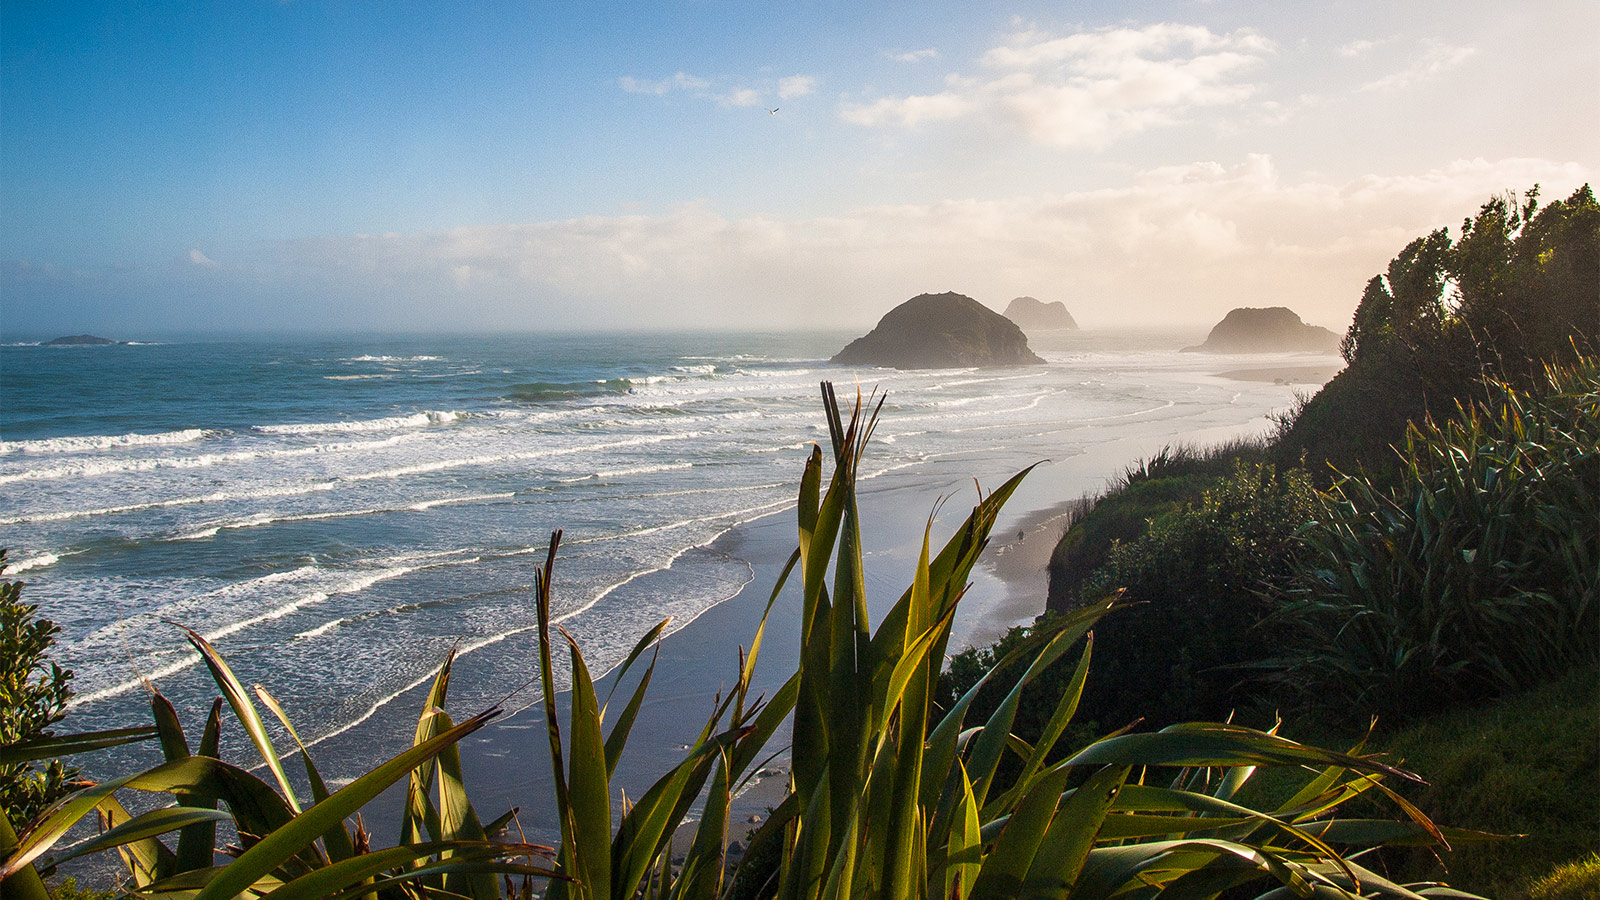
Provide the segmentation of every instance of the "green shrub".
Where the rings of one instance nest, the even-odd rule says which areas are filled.
[[[1276,622],[1291,638],[1291,649],[1279,662],[1281,680],[1312,705],[1405,716],[1528,687],[1595,659],[1600,650],[1600,455],[1600,366],[1590,357],[1571,366],[1550,368],[1540,389],[1526,392],[1499,381],[1488,385],[1489,401],[1460,410],[1455,420],[1412,427],[1405,446],[1403,478],[1389,491],[1360,476],[1342,477],[1324,499],[1317,527],[1307,531],[1307,562]]]
[[[1141,716],[1156,726],[1190,718],[1222,718],[1242,704],[1250,704],[1254,689],[1235,690],[1247,675],[1237,667],[1259,662],[1273,639],[1259,628],[1273,607],[1267,595],[1291,576],[1298,531],[1313,517],[1314,495],[1307,473],[1295,468],[1279,474],[1272,465],[1238,463],[1232,472],[1181,510],[1154,518],[1141,538],[1112,547],[1105,562],[1081,587],[1080,596],[1108,595],[1120,589],[1131,607],[1098,628],[1104,649],[1098,662],[1097,678],[1084,695],[1084,715],[1107,727],[1120,727]]]
[[[119,896],[119,892],[111,890],[103,890],[90,887],[80,887],[74,877],[67,877],[60,884],[50,889],[50,900],[111,900]]]
[[[22,581],[0,581],[0,744],[8,748],[22,741],[50,735],[50,729],[62,719],[70,694],[71,673],[45,658],[59,628],[50,620],[37,617],[37,606],[21,602]],[[64,765],[60,759],[48,760],[41,769],[29,761],[12,761],[9,754],[0,767],[0,808],[15,828],[33,819],[45,806],[69,792],[68,782],[79,770]],[[0,572],[4,572],[6,551],[0,549]]]
[[[1077,606],[1081,599],[1082,586],[1104,563],[1114,545],[1134,541],[1143,536],[1151,520],[1177,512],[1187,503],[1197,499],[1217,481],[1217,476],[1199,473],[1155,478],[1131,482],[1095,500],[1085,513],[1077,514],[1053,551],[1048,567],[1049,583],[1047,605],[1049,611],[1063,613]]]

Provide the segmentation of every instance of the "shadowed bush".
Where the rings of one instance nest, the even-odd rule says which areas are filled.
[[[1403,457],[1403,478],[1389,491],[1358,475],[1342,477],[1325,496],[1317,527],[1306,532],[1311,553],[1276,621],[1292,636],[1293,646],[1277,663],[1280,680],[1311,704],[1402,715],[1482,699],[1555,677],[1600,655],[1600,463],[1600,364],[1582,357],[1573,366],[1547,368],[1544,383],[1529,391],[1490,381],[1488,401],[1460,409],[1454,420],[1411,427]]]

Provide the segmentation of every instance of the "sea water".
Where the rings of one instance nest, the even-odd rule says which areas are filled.
[[[339,754],[352,772],[379,762],[406,743],[426,684],[448,649],[458,652],[457,700],[531,704],[532,581],[554,528],[564,529],[553,615],[577,638],[596,673],[615,665],[649,626],[670,615],[676,629],[746,587],[760,573],[716,540],[742,524],[789,512],[811,442],[828,443],[817,383],[888,394],[862,476],[864,486],[994,484],[1039,460],[1068,460],[1133,435],[1149,446],[1187,434],[1263,431],[1270,413],[1294,402],[1292,386],[1216,377],[1242,362],[1175,352],[1183,336],[1063,334],[1037,344],[1046,366],[904,372],[836,367],[825,362],[851,335],[847,334],[677,334],[214,340],[92,347],[0,346],[0,545],[10,549],[8,576],[27,580],[24,598],[61,627],[52,658],[76,673],[69,724],[75,730],[144,724],[146,681],[193,717],[217,692],[179,625],[206,637],[245,681],[269,685],[312,745],[362,726],[399,743],[344,742]],[[1034,491],[1032,505],[1071,499],[1046,477]]]

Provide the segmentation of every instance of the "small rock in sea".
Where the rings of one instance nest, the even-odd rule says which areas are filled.
[[[829,361],[834,365],[879,366],[903,369],[948,368],[1035,365],[1045,362],[1028,348],[1027,337],[1017,324],[967,296],[949,292],[919,295],[890,310],[868,334],[850,343]]]
[[[672,864],[675,866],[681,866],[685,861],[685,857],[681,855],[672,859]]]
[[[782,774],[780,770],[779,770],[769,768],[760,770],[757,774],[757,777],[765,778],[766,777],[770,777]]]
[[[730,844],[727,851],[729,855],[742,855],[744,852],[744,848],[741,842],[736,840]]]
[[[752,814],[747,817],[747,822],[750,824],[758,824],[764,819],[758,814]]]

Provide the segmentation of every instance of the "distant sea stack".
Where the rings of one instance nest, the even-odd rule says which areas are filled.
[[[1024,330],[1065,329],[1077,329],[1078,325],[1062,302],[1056,301],[1046,303],[1030,296],[1021,296],[1012,300],[1006,309],[1004,315]]]
[[[922,294],[890,310],[870,333],[855,340],[830,360],[835,364],[884,366],[905,369],[1028,365],[1044,363],[1028,347],[1027,339],[1016,323],[966,296],[951,292],[940,294]]]
[[[45,343],[44,346],[61,346],[114,345],[120,343],[114,340],[87,334],[59,337]]]
[[[1292,352],[1296,351],[1337,353],[1341,340],[1339,335],[1325,328],[1304,323],[1297,314],[1285,307],[1237,308],[1232,310],[1212,330],[1202,345],[1185,348],[1183,352],[1240,353]]]

